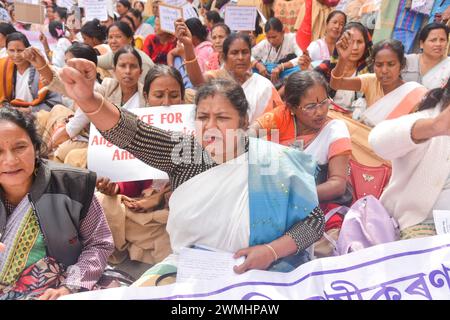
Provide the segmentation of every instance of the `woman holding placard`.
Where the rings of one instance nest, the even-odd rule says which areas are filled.
[[[153,264],[157,263],[167,257],[171,252],[169,237],[166,230],[166,225],[169,212],[168,207],[168,201],[171,191],[169,181],[164,179],[113,183],[106,179],[100,179],[97,188],[100,192],[96,194],[104,210],[112,232],[116,249],[109,261],[113,263],[121,263],[128,255],[130,260]],[[181,75],[176,69],[163,65],[157,65],[147,74],[144,85],[144,95],[146,99],[146,107],[166,106],[183,104],[184,100],[185,89]]]
[[[232,34],[226,38],[223,44],[223,48],[224,64],[222,69],[202,73],[196,58],[189,30],[181,20],[176,21],[177,38],[184,44],[186,63],[186,69],[193,84],[197,86],[202,84],[211,79],[215,79],[222,78],[235,80],[241,85],[249,102],[249,107],[248,112],[250,123],[265,112],[271,110],[276,106],[283,104],[279,95],[272,83],[267,79],[259,74],[250,72],[251,60],[251,45],[249,37],[244,34]]]

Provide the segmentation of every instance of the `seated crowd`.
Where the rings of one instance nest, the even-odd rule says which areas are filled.
[[[15,21],[0,22],[0,272],[0,299],[53,299],[73,293],[122,285],[107,272],[127,260],[143,262],[148,268],[132,280],[134,286],[150,286],[174,283],[180,249],[200,244],[246,257],[234,270],[237,274],[253,269],[288,272],[313,259],[333,255],[333,250],[321,247],[330,236],[337,240],[345,215],[343,210],[358,200],[356,189],[367,180],[350,179],[352,164],[388,168],[390,179],[387,185],[375,186],[383,191],[378,200],[399,225],[399,240],[436,235],[432,210],[450,210],[450,86],[449,29],[444,23],[430,22],[417,33],[420,52],[407,54],[401,40],[385,39],[372,44],[372,31],[358,21],[349,21],[345,12],[333,9],[323,21],[323,34],[304,47],[297,34],[288,32],[280,16],[257,17],[254,30],[234,32],[222,20],[227,0],[195,8],[199,18],[177,19],[174,34],[162,29],[158,7],[163,1],[152,1],[153,16],[144,16],[145,4],[139,1],[119,0],[106,21],[86,21],[78,28],[68,23],[71,14],[47,0],[48,39],[43,31],[39,39],[44,50],[32,46],[25,33],[31,27]],[[150,166],[166,173],[168,178],[118,182],[87,170],[91,123],[110,142]],[[180,106],[184,108],[195,105],[195,131],[193,135],[160,129],[137,118],[134,108]]]

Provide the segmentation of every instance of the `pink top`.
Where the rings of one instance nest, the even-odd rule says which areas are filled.
[[[197,58],[198,63],[202,72],[202,73],[206,71],[207,71],[206,64],[210,57],[213,52],[214,52],[212,43],[208,41],[204,41],[194,48],[194,51]]]
[[[207,71],[216,70],[220,69],[220,58],[219,60],[220,54],[217,52],[213,52],[210,56],[206,63],[206,69]]]

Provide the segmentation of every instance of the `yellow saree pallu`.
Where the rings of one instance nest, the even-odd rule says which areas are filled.
[[[11,105],[17,107],[26,107],[35,106],[41,104],[45,99],[49,90],[39,80],[38,93],[37,97],[30,102],[19,99],[15,99],[14,95],[15,87],[15,74],[16,68],[13,62],[8,56],[4,58],[0,59],[0,101],[3,105],[5,102]]]

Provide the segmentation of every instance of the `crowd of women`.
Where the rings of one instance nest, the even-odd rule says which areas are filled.
[[[144,3],[118,0],[115,12],[106,21],[88,20],[78,28],[69,23],[70,13],[47,1],[48,30],[55,44],[51,49],[44,33],[40,37],[44,50],[33,47],[22,31],[30,27],[17,22],[0,22],[0,259],[0,299],[55,299],[66,294],[120,285],[104,271],[128,258],[153,266],[132,284],[140,287],[174,282],[180,249],[198,244],[245,256],[245,261],[233,269],[237,274],[252,269],[287,272],[314,258],[334,254],[321,247],[332,234],[336,240],[345,217],[340,206],[349,207],[357,200],[355,190],[362,178],[350,180],[349,173],[352,163],[371,168],[382,166],[393,172],[385,188],[379,200],[398,224],[401,239],[436,235],[432,210],[450,210],[450,86],[449,29],[443,24],[435,22],[424,25],[418,37],[420,53],[406,54],[402,42],[390,38],[372,44],[372,32],[359,22],[348,22],[346,13],[334,9],[324,21],[324,35],[301,50],[294,33],[289,33],[278,17],[269,17],[264,25],[258,15],[254,30],[233,32],[221,18],[228,2],[218,0],[198,8],[198,18],[176,20],[174,34],[161,29],[157,0],[153,1],[153,16],[143,17]],[[107,140],[152,167],[166,172],[170,179],[113,182],[86,169],[89,132],[91,122]],[[195,135],[179,135],[144,123],[129,110],[142,107],[163,107],[195,103]]]

